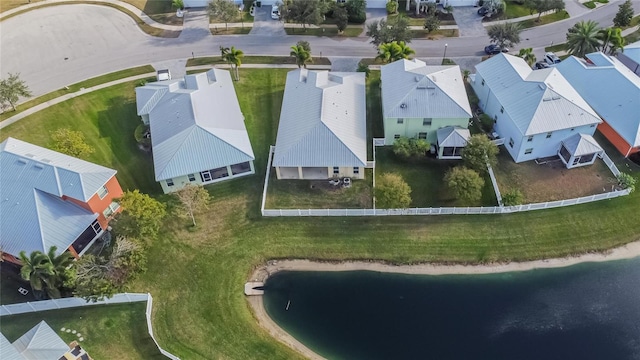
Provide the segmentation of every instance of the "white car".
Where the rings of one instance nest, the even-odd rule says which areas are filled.
[[[273,5],[271,11],[271,18],[275,20],[279,20],[280,19],[280,15],[278,6],[277,5]]]
[[[171,74],[169,70],[167,69],[157,70],[157,81],[171,80]]]
[[[550,66],[554,66],[561,62],[561,60],[556,54],[552,52],[547,52],[544,57],[544,61]]]

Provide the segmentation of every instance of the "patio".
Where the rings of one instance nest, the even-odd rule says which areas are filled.
[[[324,167],[302,167],[302,179],[309,180],[322,180],[328,178],[328,168]],[[295,167],[281,167],[279,168],[281,180],[286,179],[300,179],[299,168]],[[276,169],[273,169],[274,174]]]

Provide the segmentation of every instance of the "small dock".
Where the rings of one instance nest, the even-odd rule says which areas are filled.
[[[246,282],[244,286],[244,291],[245,295],[250,296],[264,295],[264,283],[262,282]]]

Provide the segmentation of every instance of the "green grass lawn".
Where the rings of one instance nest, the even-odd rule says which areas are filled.
[[[551,14],[540,16],[539,22],[537,17],[533,19],[530,19],[519,22],[522,29],[529,28],[537,26],[544,25],[551,23],[569,18],[568,12],[562,11],[555,12]]]
[[[354,25],[347,27],[343,33],[339,33],[337,27],[333,26],[323,26],[319,28],[308,28],[304,29],[300,28],[285,28],[285,32],[289,35],[302,35],[317,36],[340,37],[356,37],[360,35],[363,31],[363,27],[360,25]]]
[[[290,56],[246,56],[242,58],[242,64],[296,64],[295,58]],[[189,59],[188,58],[186,67],[195,66],[206,65],[225,64],[226,62],[219,56],[212,57],[201,57]],[[331,63],[327,57],[313,57],[312,65],[331,65]]]
[[[426,39],[435,40],[446,37],[459,37],[459,29],[444,29],[438,30],[431,32],[427,32],[429,31],[422,29],[424,30],[411,30],[412,38],[419,39]]]
[[[176,8],[172,7],[172,1],[168,0],[123,0],[123,1],[132,5],[143,11],[146,14],[154,20],[162,24],[175,25],[183,25],[183,18],[178,18],[176,15]]]
[[[252,28],[250,27],[231,27],[225,28],[224,24],[222,27],[218,27],[210,28],[210,31],[212,35],[240,35],[249,34]]]
[[[154,297],[154,329],[159,342],[167,350],[184,359],[302,359],[296,353],[274,340],[258,326],[243,295],[242,286],[254,268],[269,259],[304,258],[323,260],[380,260],[396,263],[436,262],[443,263],[479,263],[528,260],[572,255],[604,250],[640,239],[640,223],[634,215],[640,207],[640,195],[636,192],[626,197],[564,208],[506,215],[435,216],[328,218],[262,218],[259,212],[268,148],[275,140],[286,70],[242,69],[236,87],[256,158],[256,175],[208,186],[214,199],[211,207],[197,218],[199,225],[195,231],[189,229],[188,222],[173,216],[168,217],[161,235],[149,248],[148,270],[131,285],[130,291],[151,292]],[[94,160],[104,165],[116,164],[122,185],[140,187],[143,191],[158,194],[160,189],[152,179],[151,161],[136,151],[132,133],[138,123],[132,98],[133,84],[125,84],[73,99],[62,107],[47,109],[4,130],[2,136],[15,136],[46,145],[50,129],[72,122],[100,147],[100,154],[94,154]],[[608,152],[620,165],[626,162],[616,153]],[[121,142],[116,145],[110,143],[116,138]],[[122,155],[133,159],[125,163]]]
[[[79,339],[75,334],[59,331],[62,327],[75,330],[83,336],[84,340],[78,343],[95,359],[167,359],[159,351],[152,339],[148,334],[145,314],[146,302],[138,302],[129,304],[107,305],[98,305],[7,316],[2,317],[2,332],[10,342],[15,341],[26,332],[43,320],[67,343]]]
[[[0,2],[0,12],[4,12],[23,5],[27,5],[31,2],[32,3],[40,2],[45,0],[30,0],[32,1],[26,0],[3,0],[1,1]]]

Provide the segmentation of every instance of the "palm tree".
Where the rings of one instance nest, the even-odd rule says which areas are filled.
[[[295,45],[291,47],[291,49],[290,56],[294,57],[296,59],[296,63],[298,67],[299,68],[303,67],[306,68],[308,63],[314,62],[313,61],[310,52],[306,50],[303,46],[299,45]]]
[[[518,56],[522,58],[526,61],[529,66],[534,66],[532,65],[536,62],[536,58],[533,52],[532,48],[522,48],[524,49],[520,49]]]
[[[467,81],[469,77],[470,73],[470,71],[466,69],[462,71],[463,79],[465,81]]]
[[[625,44],[625,40],[621,33],[621,28],[605,28],[598,31],[597,37],[601,42],[601,50],[603,53],[607,53],[611,55],[615,55],[619,49],[623,49]]]
[[[48,261],[52,264],[54,273],[54,279],[53,284],[57,290],[64,286],[65,280],[67,280],[67,269],[73,262],[75,258],[72,254],[66,251],[56,256],[57,246],[52,246],[47,253]]]
[[[53,298],[61,296],[58,290],[54,285],[55,272],[53,264],[50,261],[48,256],[39,251],[33,251],[28,258],[24,250],[19,253],[22,265],[20,273],[22,278],[29,281],[34,292],[46,291],[49,296]]]
[[[172,6],[180,10],[183,10],[184,8],[184,1],[182,0],[173,0],[172,2]]]
[[[600,45],[598,37],[598,23],[592,20],[582,21],[577,23],[571,28],[568,31],[567,36],[566,48],[569,53],[577,57],[584,57],[585,54],[597,51]]]
[[[390,63],[402,59],[407,59],[416,52],[408,46],[402,41],[393,41],[389,43],[384,43],[379,46],[377,59],[381,59],[384,63]]]
[[[235,69],[236,81],[239,81],[239,73],[238,69],[242,62],[244,55],[243,51],[232,46],[222,57],[231,65],[232,69]]]

